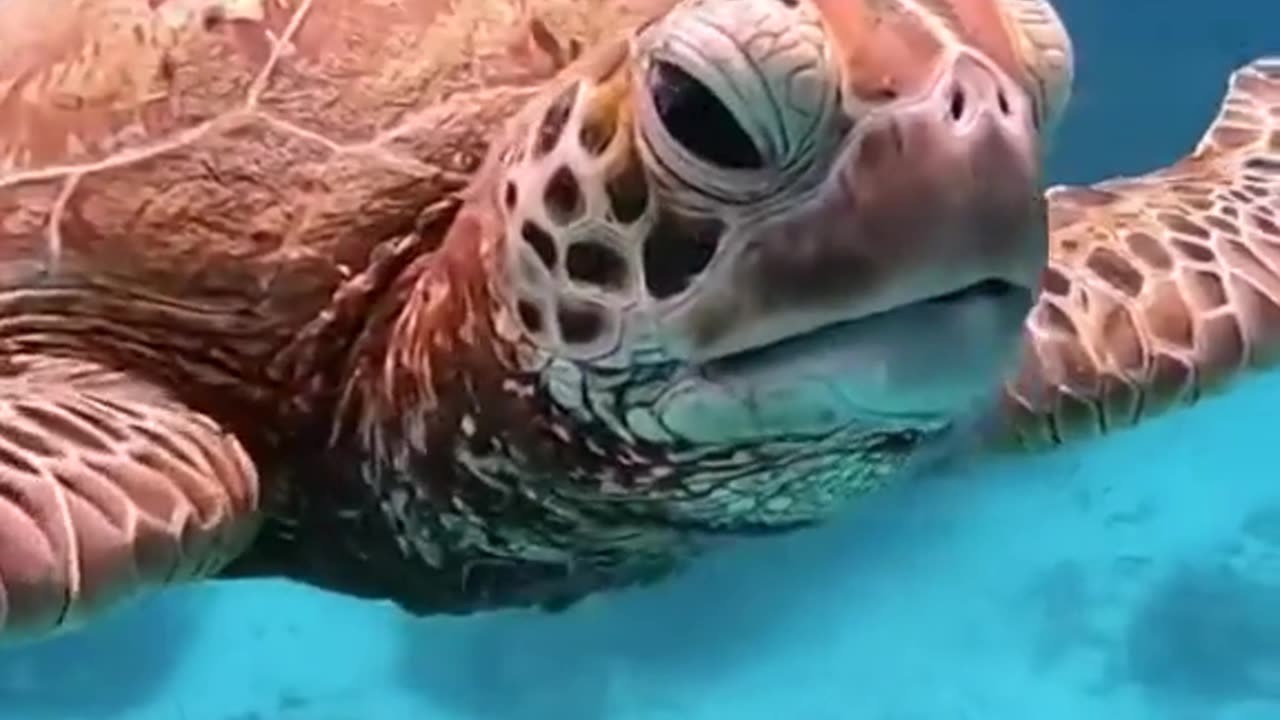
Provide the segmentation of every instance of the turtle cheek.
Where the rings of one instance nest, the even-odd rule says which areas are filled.
[[[634,240],[648,206],[648,190],[642,176],[630,177],[624,171],[637,163],[609,105],[599,102],[600,89],[566,91],[561,97],[579,97],[578,107],[559,110],[553,102],[519,151],[510,156],[491,196],[498,229],[506,285],[498,290],[518,341],[536,348],[540,354],[590,364],[616,365],[625,361],[627,315],[633,311],[639,290],[638,245]],[[567,116],[561,121],[552,116],[556,113]]]
[[[506,240],[508,257],[505,287],[501,291],[505,306],[524,340],[555,355],[578,361],[596,361],[615,355],[622,344],[623,308],[614,299],[630,290],[632,272],[626,259],[604,240],[567,238],[543,229],[533,220],[510,223]]]

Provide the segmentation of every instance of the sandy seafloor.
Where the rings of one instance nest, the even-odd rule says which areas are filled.
[[[716,555],[661,587],[593,599],[558,617],[505,614],[486,618],[412,621],[393,610],[281,584],[221,585],[173,592],[120,614],[82,634],[0,655],[0,720],[190,720],[1275,720],[1280,711],[1280,377],[1273,373],[1198,408],[1075,450],[934,476],[874,498],[833,526]],[[1266,51],[1280,52],[1280,0],[1068,0],[1061,3],[1081,55],[1078,93],[1053,162],[1054,178],[1074,181],[1151,168],[1187,150],[1215,110],[1228,69]]]

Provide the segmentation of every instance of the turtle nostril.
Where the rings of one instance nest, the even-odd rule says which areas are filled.
[[[952,92],[950,101],[949,110],[950,115],[953,120],[958,122],[963,118],[967,103],[965,94],[963,90],[959,88],[955,88]]]
[[[1010,103],[1007,96],[1003,90],[997,91],[997,102],[1000,113],[1006,117],[1012,115]]]

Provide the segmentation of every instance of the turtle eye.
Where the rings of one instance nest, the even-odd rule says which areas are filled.
[[[703,161],[733,170],[748,170],[763,168],[763,159],[755,144],[742,126],[711,89],[674,63],[656,60],[650,72],[649,86],[658,116],[670,135],[688,151]]]

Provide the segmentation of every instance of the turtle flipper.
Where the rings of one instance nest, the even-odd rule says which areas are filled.
[[[45,635],[82,623],[145,589],[211,575],[243,548],[257,528],[258,481],[255,468],[238,442],[211,420],[171,400],[155,386],[85,364],[58,360],[6,360],[21,368],[0,378],[0,641]]]
[[[1219,391],[1253,371],[1273,367],[1280,358],[1280,56],[1255,61],[1233,73],[1220,112],[1193,153],[1169,167],[1139,177],[1115,179],[1087,187],[1057,187],[1048,192],[1051,251],[1041,295],[1026,324],[1024,356],[1017,374],[1005,387],[1001,438],[1006,446],[1034,449],[1121,429]]]

